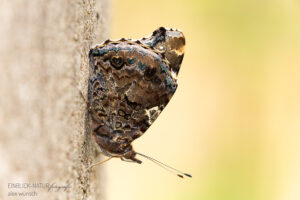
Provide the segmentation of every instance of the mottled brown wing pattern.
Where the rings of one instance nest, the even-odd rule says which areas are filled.
[[[123,159],[138,162],[132,149],[131,142],[143,134],[155,120],[167,104],[173,95],[177,87],[177,76],[183,56],[183,50],[185,42],[183,34],[179,31],[170,29],[160,28],[155,31],[149,38],[144,38],[140,41],[121,39],[118,41],[112,41],[108,40],[102,44],[91,49],[89,54],[92,72],[89,79],[89,88],[88,97],[91,110],[94,133],[96,141],[101,148],[107,155],[120,157]]]

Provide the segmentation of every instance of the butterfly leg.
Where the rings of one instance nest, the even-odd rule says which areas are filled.
[[[92,113],[92,109],[89,103],[83,94],[81,90],[79,90],[80,95],[81,97],[84,101],[87,106],[88,111],[91,113]]]
[[[104,163],[108,161],[112,158],[114,157],[108,157],[108,158],[102,161],[97,162],[89,166],[86,170],[88,170],[93,167],[97,165],[103,164]]]

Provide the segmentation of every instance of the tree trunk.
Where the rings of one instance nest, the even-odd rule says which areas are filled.
[[[100,169],[86,171],[87,166],[94,162],[98,152],[97,147],[89,131],[89,119],[85,101],[80,95],[80,91],[87,97],[87,81],[89,74],[89,67],[88,52],[91,45],[100,42],[108,37],[109,27],[109,0],[102,0],[98,2],[91,0],[77,0],[67,1],[53,0],[49,1],[29,0],[1,0],[0,5],[0,102],[0,199],[24,199],[23,195],[29,196],[31,199],[101,199],[101,173]]]

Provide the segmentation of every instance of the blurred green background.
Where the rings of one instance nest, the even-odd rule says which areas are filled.
[[[180,29],[184,32],[186,39],[185,55],[179,75],[179,87],[169,104],[147,133],[134,142],[134,149],[194,175],[192,179],[180,179],[146,160],[140,165],[113,160],[103,166],[106,173],[106,199],[140,199],[149,200],[170,199],[175,200],[179,199],[232,200],[300,200],[300,194],[300,71],[300,2],[296,0],[225,0],[187,0],[183,1],[161,0],[144,1],[136,0],[115,0],[113,4],[112,25],[112,39],[125,38],[138,39],[149,35],[157,28],[161,26]]]

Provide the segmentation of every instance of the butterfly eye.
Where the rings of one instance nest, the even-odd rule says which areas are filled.
[[[123,63],[123,58],[119,56],[114,56],[112,57],[111,58],[111,63],[113,67],[117,69],[121,69],[123,65],[124,61]]]

